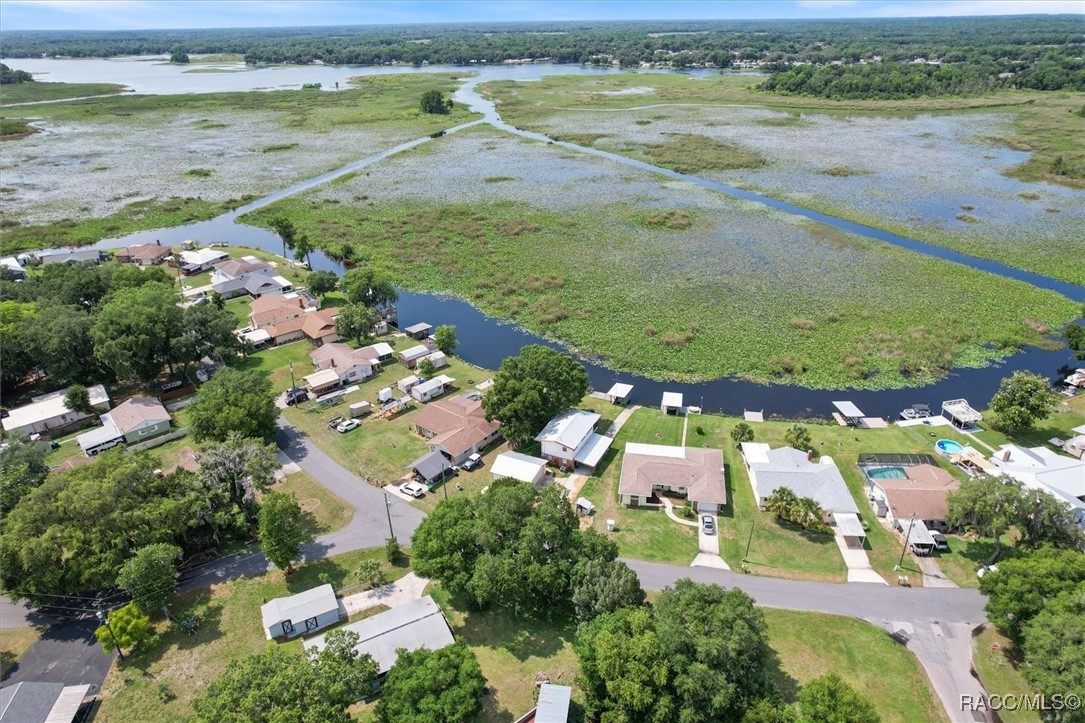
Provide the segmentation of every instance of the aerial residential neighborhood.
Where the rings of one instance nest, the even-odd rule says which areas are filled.
[[[124,3],[11,2],[4,7],[0,156],[0,723],[347,723],[711,723],[1085,722],[1085,76],[1080,3],[703,2],[595,3],[219,3],[135,1]]]

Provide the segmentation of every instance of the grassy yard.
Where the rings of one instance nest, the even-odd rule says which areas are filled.
[[[797,699],[798,687],[812,679],[829,672],[835,672],[874,703],[881,718],[887,723],[911,723],[915,721],[947,721],[941,705],[921,665],[912,654],[882,631],[864,622],[851,618],[815,613],[765,609],[771,647],[775,655],[773,676],[786,701],[790,703]]]
[[[1071,431],[1076,427],[1085,425],[1085,393],[1072,398],[1062,398],[1055,410],[1044,419],[1036,423],[1034,428],[1024,433],[1015,433],[1012,437],[1003,432],[985,427],[982,431],[976,434],[977,437],[992,447],[997,448],[1003,444],[1012,443],[1027,447],[1044,446],[1056,451],[1061,451],[1049,444],[1048,440],[1052,438],[1068,439],[1078,433]],[[989,418],[993,414],[988,411],[986,414]]]
[[[313,536],[333,532],[342,528],[352,519],[353,511],[347,503],[304,472],[297,472],[287,476],[270,489],[288,494],[294,493],[306,515],[306,528]]]
[[[9,670],[15,666],[23,655],[41,636],[42,630],[35,627],[26,627],[24,628],[6,628],[0,631],[0,676],[6,676]]]
[[[124,86],[108,83],[70,83],[48,82],[31,82],[15,84],[5,84],[0,92],[0,104],[26,103],[66,99],[97,95],[116,94],[123,90]],[[12,109],[17,114],[25,112],[17,109]]]
[[[257,653],[268,644],[260,624],[259,607],[270,599],[303,591],[327,581],[338,589],[356,587],[361,581],[357,575],[358,564],[364,559],[380,560],[389,580],[397,579],[407,572],[407,566],[391,566],[383,560],[383,549],[349,553],[303,565],[286,580],[279,570],[260,576],[222,583],[178,596],[171,607],[177,619],[196,614],[202,622],[195,635],[186,635],[165,621],[156,622],[157,637],[143,649],[129,656],[128,662],[114,666],[103,687],[97,720],[108,721],[182,720],[191,714],[191,704],[231,661]],[[301,651],[301,641],[284,643],[293,650]]]
[[[1007,695],[1011,694],[1020,695],[1030,693],[1031,689],[1025,680],[1021,668],[1022,662],[1011,641],[1000,634],[994,626],[988,625],[973,641],[973,664],[988,694]],[[1016,711],[999,711],[998,715],[1004,723],[1036,723],[1041,720],[1036,711],[1018,710]]]
[[[295,264],[292,259],[287,259],[280,255],[262,250],[244,246],[219,247],[232,258],[240,258],[248,256],[253,256],[276,267],[276,272],[296,285],[304,286],[310,272],[303,267]],[[170,267],[166,267],[167,271],[179,277],[184,287],[196,288],[210,284],[212,272],[208,271],[188,276],[180,276],[180,270]],[[241,317],[242,325],[246,325],[252,299],[248,294],[227,301],[227,306],[236,314],[241,313],[240,308],[245,308]],[[231,304],[237,305],[238,309],[230,308]]]

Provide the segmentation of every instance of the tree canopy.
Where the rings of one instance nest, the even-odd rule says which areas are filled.
[[[154,282],[137,287],[121,289],[112,294],[111,298],[99,311],[93,327],[95,354],[102,363],[113,371],[117,378],[137,380],[146,384],[153,382],[166,366],[173,366],[171,342],[182,333],[182,310],[177,304],[176,293],[172,287]]]
[[[434,340],[438,349],[447,355],[452,353],[458,344],[455,325],[439,325],[434,332]]]
[[[635,573],[624,563],[618,560],[590,560],[586,563],[580,584],[574,589],[572,599],[578,620],[588,621],[602,614],[615,611],[624,607],[638,607],[645,601],[645,594]]]
[[[519,355],[505,358],[494,377],[494,384],[482,399],[487,418],[501,421],[503,435],[513,444],[518,446],[527,442],[557,413],[579,402],[588,391],[588,375],[584,366],[571,357],[548,347],[530,344],[521,349]]]
[[[22,497],[42,484],[49,473],[49,469],[45,462],[46,452],[42,446],[17,437],[7,441],[0,449],[0,516],[4,515],[14,507]]]
[[[137,647],[143,642],[153,637],[153,631],[150,626],[150,619],[134,602],[108,613],[107,622],[96,629],[95,636],[102,646],[105,653],[110,653],[118,646],[126,653]]]
[[[831,672],[813,679],[804,685],[799,695],[800,715],[798,719],[799,723],[877,723],[881,720],[872,701],[861,694],[841,679],[837,673]]]
[[[999,562],[998,570],[990,570],[980,580],[980,590],[988,599],[985,609],[989,620],[1009,637],[1019,642],[1024,627],[1043,610],[1046,601],[1076,589],[1085,581],[1085,553],[1075,550],[1057,550],[1053,548],[1042,548],[1028,555]]]
[[[323,299],[329,293],[335,290],[338,284],[338,278],[334,272],[327,270],[316,270],[311,273],[306,281],[307,286],[309,291]]]
[[[269,492],[263,499],[259,512],[259,530],[261,546],[265,556],[271,563],[288,574],[292,571],[293,561],[300,555],[302,543],[313,541],[313,537],[305,529],[302,512],[295,495],[278,492]]]
[[[157,614],[165,605],[174,590],[178,571],[177,567],[183,552],[180,547],[166,543],[156,543],[139,548],[129,560],[124,563],[117,578],[117,585],[127,591],[132,597],[132,601],[148,616]]]
[[[367,267],[357,267],[349,270],[340,279],[339,286],[350,303],[377,308],[381,308],[398,300],[398,293],[392,281],[385,275]]]
[[[401,721],[426,721],[430,723],[457,723],[476,719],[483,708],[481,698],[486,682],[474,653],[462,641],[435,651],[423,648],[413,651],[400,650],[396,662],[389,671],[376,706],[377,719],[383,723],[397,723]]]
[[[1053,700],[1057,694],[1065,697],[1068,693],[1085,691],[1085,582],[1079,582],[1075,588],[1066,589],[1048,600],[1038,614],[1024,625],[1022,651],[1028,664],[1024,668],[1026,678],[1035,690]],[[1080,709],[1075,711],[1063,711],[1065,721],[1085,720]]]
[[[439,90],[433,89],[423,93],[420,100],[420,108],[423,113],[432,114],[449,114],[453,106],[451,99],[446,100],[443,93]]]
[[[1042,420],[1051,412],[1058,400],[1058,395],[1051,387],[1047,379],[1040,375],[1025,371],[1016,371],[1009,377],[1003,379],[998,390],[991,399],[990,408],[995,414],[999,428],[1020,433],[1030,430],[1036,422]]]
[[[278,414],[270,381],[265,375],[257,371],[243,371],[224,367],[199,389],[196,402],[189,407],[189,417],[194,438],[199,441],[208,440],[222,441],[227,439],[232,433],[244,437],[268,440],[275,434]]]
[[[379,314],[375,308],[359,304],[350,304],[340,309],[335,321],[336,333],[342,338],[349,339],[360,345],[373,336],[376,326],[380,320]]]

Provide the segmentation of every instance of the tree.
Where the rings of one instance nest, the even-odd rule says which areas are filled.
[[[742,719],[742,723],[796,723],[797,716],[795,710],[791,707],[783,705],[777,705],[767,699],[761,699],[753,705],[747,708]]]
[[[458,344],[455,325],[439,325],[434,332],[434,340],[438,349],[447,355],[451,355]]]
[[[820,504],[812,498],[802,497],[797,500],[791,511],[790,521],[799,525],[805,530],[831,534],[831,530],[824,522],[824,512]]]
[[[380,320],[379,312],[374,308],[359,304],[352,304],[340,309],[339,313],[335,319],[336,333],[342,338],[350,339],[359,345],[372,337],[376,326]]]
[[[1064,549],[1085,549],[1085,538],[1074,517],[1072,511],[1063,501],[1046,491],[1032,488],[1021,489],[1014,525],[1020,536],[1019,546],[1032,549],[1047,545]]]
[[[306,234],[303,234],[295,240],[295,251],[294,256],[296,261],[304,261],[306,265],[311,267],[310,262],[310,254],[316,247]]]
[[[340,287],[350,304],[357,304],[377,308],[381,308],[398,300],[398,292],[390,279],[386,276],[370,268],[354,268],[347,271],[340,280]]]
[[[732,430],[730,435],[733,441],[738,445],[747,442],[752,442],[754,439],[754,431],[752,427],[745,422],[738,422]]]
[[[196,402],[189,407],[189,417],[193,435],[197,441],[209,440],[224,441],[233,433],[240,436],[268,440],[276,433],[278,412],[269,380],[265,375],[257,371],[242,371],[224,367],[199,389]]]
[[[160,374],[164,366],[172,368],[171,341],[180,335],[182,330],[182,310],[177,305],[177,295],[173,288],[164,284],[149,283],[136,288],[121,289],[113,294],[110,301],[104,304],[98,313],[92,332],[96,357],[120,379],[133,379],[149,385]]]
[[[1064,331],[1064,337],[1069,348],[1074,352],[1077,359],[1085,360],[1085,325],[1077,323],[1073,323],[1068,325]]]
[[[373,588],[383,585],[385,581],[385,575],[383,570],[379,561],[370,559],[366,559],[359,562],[358,572],[358,576],[361,581]]]
[[[261,546],[266,558],[274,565],[289,575],[293,569],[293,562],[300,554],[302,544],[313,540],[313,536],[305,530],[302,512],[294,494],[287,495],[280,492],[271,492],[264,497],[259,513],[259,530]]]
[[[309,662],[314,667],[318,681],[325,691],[324,696],[327,701],[345,708],[372,694],[379,671],[379,666],[368,654],[362,655],[356,649],[360,640],[357,632],[345,629],[338,629],[325,634],[324,648],[318,651],[314,648],[308,651]]]
[[[1024,626],[1022,650],[1027,664],[1024,668],[1026,678],[1035,690],[1051,699],[1058,694],[1085,691],[1085,583],[1079,583],[1075,589],[1067,590],[1047,601],[1041,611]],[[1085,719],[1081,711],[1064,711],[1062,720],[1079,723]]]
[[[589,560],[586,564],[581,581],[574,591],[572,600],[575,607],[577,618],[581,621],[589,621],[602,614],[612,612],[624,607],[638,607],[644,603],[645,594],[635,573],[620,560]]]
[[[791,520],[793,510],[798,502],[798,498],[790,488],[786,487],[777,487],[765,500],[765,507],[770,512],[778,519]]]
[[[183,551],[177,546],[166,543],[156,543],[139,548],[131,558],[123,565],[117,578],[117,585],[127,591],[132,597],[132,601],[147,615],[153,615],[164,608],[175,587],[178,572],[177,567]]]
[[[49,472],[48,466],[45,462],[46,452],[44,447],[16,436],[0,447],[0,515],[5,515],[27,494],[41,485],[45,480]]]
[[[504,436],[516,447],[525,443],[557,413],[579,402],[587,392],[588,384],[587,372],[584,366],[571,357],[548,347],[537,345],[529,345],[522,348],[519,355],[506,358],[495,375],[493,386],[482,399],[487,420],[500,419]]]
[[[199,474],[208,488],[223,492],[237,509],[244,513],[246,520],[251,523],[256,519],[257,507],[257,494],[273,484],[275,471],[279,469],[276,446],[272,443],[263,443],[255,439],[242,437],[236,433],[230,433],[224,442],[211,444],[204,448]]]
[[[1047,379],[1040,375],[1025,371],[1016,371],[1009,377],[1002,380],[999,389],[991,399],[990,408],[995,414],[1000,428],[1017,433],[1030,431],[1037,421],[1045,419],[1058,401],[1058,395],[1051,387]]]
[[[282,256],[286,259],[288,250],[294,250],[297,235],[296,228],[290,220],[281,216],[272,218],[269,222],[269,225],[276,233],[280,238],[282,245]]]
[[[385,548],[385,556],[387,561],[391,564],[396,563],[400,555],[401,551],[398,541],[395,537],[390,537],[386,539]]]
[[[0,349],[3,349],[3,363],[0,367],[0,381],[5,389],[17,387],[25,382],[27,377],[37,364],[32,348],[35,335],[32,325],[26,322],[35,318],[35,304],[23,303],[10,299],[0,300]]]
[[[229,311],[212,303],[200,303],[183,309],[181,335],[171,342],[175,362],[183,364],[187,376],[188,365],[197,362],[206,356],[214,360],[227,360],[237,354],[240,348],[240,342],[234,331],[237,324],[234,315]]]
[[[421,97],[420,106],[423,113],[432,114],[448,114],[452,108],[452,102],[450,99],[446,102],[444,95],[440,90],[430,90],[423,93]]]
[[[170,63],[183,64],[188,64],[190,61],[188,54],[182,51],[173,51],[170,56]]]
[[[799,695],[800,712],[799,723],[877,723],[881,720],[872,702],[845,682],[834,671],[807,682]]]
[[[75,384],[69,387],[65,395],[65,405],[69,410],[86,414],[92,413],[94,409],[91,403],[88,390],[84,385]]]
[[[429,358],[424,358],[416,364],[416,371],[419,376],[425,379],[431,379],[436,373],[437,369],[433,362]]]
[[[475,719],[482,710],[481,696],[486,682],[474,653],[462,641],[435,651],[423,648],[413,651],[400,650],[396,662],[388,672],[376,708],[377,719],[383,723],[396,723],[409,720],[426,721],[430,723],[457,723]]]
[[[306,283],[310,292],[324,299],[326,295],[336,289],[338,282],[338,278],[334,272],[327,270],[318,270],[312,272],[309,276]]]
[[[49,302],[38,302],[36,312],[24,320],[24,330],[22,336],[28,342],[26,348],[47,375],[59,384],[99,379],[103,377],[102,368],[95,356],[92,332],[95,320],[93,315],[86,307]],[[12,346],[0,343],[0,348],[8,349],[4,356],[5,368],[11,355]]]
[[[95,635],[106,654],[112,653],[115,648],[119,646],[123,651],[130,651],[144,641],[149,639],[153,634],[148,616],[141,611],[137,605],[133,602],[107,614],[108,627],[105,623],[95,630]]]
[[[1010,638],[1020,643],[1023,628],[1042,611],[1046,602],[1085,583],[1085,553],[1073,550],[1056,550],[1052,548],[1043,548],[1026,556],[1008,559],[1000,563],[997,570],[990,570],[980,580],[980,590],[988,599],[985,609],[989,620]]]
[[[995,542],[994,550],[985,564],[990,565],[997,561],[1002,552],[1002,538],[1017,516],[1018,504],[1021,497],[1021,483],[1006,476],[994,478],[985,476],[967,480],[955,491],[947,496],[947,523],[952,527],[971,525],[979,536],[993,537]]]
[[[805,426],[799,425],[793,425],[786,431],[784,439],[787,445],[793,448],[804,451],[810,449],[812,440],[809,432]]]

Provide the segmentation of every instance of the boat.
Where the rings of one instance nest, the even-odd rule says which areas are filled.
[[[923,404],[915,404],[910,407],[903,410],[900,414],[901,418],[906,420],[923,419],[929,418],[931,415],[929,405]]]

